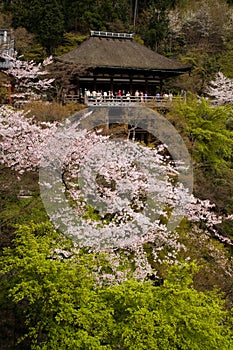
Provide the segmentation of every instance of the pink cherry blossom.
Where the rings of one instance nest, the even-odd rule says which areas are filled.
[[[232,245],[230,239],[221,235],[217,230],[216,225],[226,219],[232,221],[232,216],[225,218],[217,215],[214,209],[214,205],[207,200],[201,201],[193,196],[178,179],[179,167],[183,166],[182,162],[175,167],[163,151],[166,146],[161,147],[149,148],[128,139],[124,140],[115,140],[92,131],[82,130],[75,128],[70,128],[65,136],[57,123],[49,123],[39,122],[30,117],[23,111],[18,111],[8,106],[1,106],[0,111],[0,124],[1,150],[0,163],[20,173],[43,168],[45,176],[40,177],[41,187],[50,200],[49,204],[55,208],[50,217],[55,226],[73,239],[80,246],[89,247],[90,251],[106,250],[109,261],[113,264],[111,273],[102,272],[101,279],[96,270],[96,275],[100,283],[119,283],[131,276],[142,281],[149,274],[156,274],[149,261],[144,246],[149,243],[154,262],[171,264],[175,262],[180,251],[186,249],[179,241],[179,235],[176,231],[176,227],[183,217],[195,223],[204,225],[206,234],[214,236],[224,243]],[[52,149],[48,149],[48,140],[55,140],[50,145]],[[91,218],[91,210],[95,210],[95,215]],[[120,268],[125,264],[125,270]],[[88,112],[83,118],[88,117]]]
[[[51,78],[45,78],[48,73],[45,68],[49,64],[51,63],[52,59],[51,57],[46,58],[43,62],[38,64],[33,61],[20,60],[15,54],[16,57],[8,56],[4,55],[4,58],[7,58],[10,63],[10,67],[6,70],[6,74],[7,74],[13,79],[14,90],[11,95],[13,101],[21,102],[25,103],[31,100],[36,100],[40,99],[44,95],[47,90],[52,88],[52,84],[55,80]]]
[[[215,78],[215,79],[210,82],[206,90],[206,92],[217,105],[223,105],[227,103],[232,103],[233,101],[233,79],[232,79],[225,77],[223,73],[219,72],[218,73]]]

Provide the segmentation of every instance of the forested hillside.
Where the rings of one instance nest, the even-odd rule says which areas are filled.
[[[0,166],[1,201],[0,252],[0,350],[233,350],[233,35],[233,0],[160,0],[156,1],[122,0],[1,0],[0,28],[13,28],[18,56],[12,60],[8,75],[14,78],[20,97],[24,99],[22,105],[2,104],[0,108],[0,139],[1,143]],[[48,56],[58,56],[73,49],[88,37],[90,29],[135,33],[135,40],[166,56],[192,64],[192,72],[188,80],[181,77],[165,82],[176,91],[185,90],[186,97],[177,96],[161,114],[148,103],[140,103],[127,114],[128,129],[118,121],[105,134],[106,110],[100,106],[92,110],[78,103],[62,104],[56,100],[55,76],[45,70],[52,60]],[[154,137],[150,143],[140,142],[131,136],[137,124],[136,114],[156,130],[162,128],[167,142]],[[177,156],[184,148],[187,162]],[[115,109],[107,114],[116,121]],[[122,127],[126,136],[122,139]]]

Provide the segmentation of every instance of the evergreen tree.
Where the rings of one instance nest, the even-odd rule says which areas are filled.
[[[64,18],[62,8],[57,0],[41,0],[39,1],[33,1],[33,6],[31,10],[31,17],[30,19],[31,31],[36,34],[38,40],[43,46],[45,48],[48,55],[52,54],[54,49],[61,41],[64,31]]]
[[[139,23],[138,28],[139,32],[143,35],[143,39],[145,40],[145,44],[149,46],[157,51],[159,50],[159,46],[160,44],[168,34],[169,26],[169,22],[168,11],[175,6],[176,2],[177,1],[162,0],[158,1],[150,1],[147,7],[144,8],[140,16],[138,21]]]
[[[59,0],[18,0],[5,6],[5,10],[7,10],[11,12],[13,16],[12,23],[14,28],[23,27],[27,29],[31,33],[35,34],[38,41],[45,49],[48,55],[53,53],[54,49],[61,41],[64,31],[64,17],[62,8],[61,4]]]

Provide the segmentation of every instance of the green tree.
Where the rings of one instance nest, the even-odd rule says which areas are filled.
[[[194,350],[205,349],[217,349],[219,345],[226,349],[228,345],[231,349],[232,344],[230,327],[223,323],[221,328],[219,321],[225,318],[221,299],[215,292],[206,293],[198,292],[192,287],[192,275],[196,269],[195,265],[185,265],[175,266],[170,269],[166,278],[162,286],[153,286],[149,283],[145,283],[141,284],[134,281],[129,281],[119,286],[113,287],[104,292],[108,297],[108,303],[115,310],[114,315],[117,331],[113,341],[113,349],[117,349],[117,345],[122,349],[167,349],[165,350],[186,349]]]
[[[29,32],[34,34],[39,42],[46,50],[47,54],[51,54],[56,46],[60,43],[64,32],[64,17],[61,4],[59,0],[40,0],[42,1],[34,0],[16,0],[4,8],[11,13],[13,17],[12,24],[14,28],[22,27],[26,28]]]
[[[48,350],[57,349],[61,350],[86,349],[100,350],[121,349],[196,350],[232,349],[233,344],[231,326],[230,311],[224,310],[224,303],[219,294],[214,291],[206,293],[196,291],[192,285],[192,276],[196,269],[195,265],[182,264],[171,268],[168,272],[163,284],[157,286],[148,281],[143,283],[132,280],[117,285],[100,287],[92,272],[96,269],[96,255],[88,254],[74,246],[71,242],[55,232],[49,224],[33,224],[29,226],[20,226],[12,246],[5,249],[0,259],[0,267],[1,279],[0,285],[1,301],[0,309],[6,309],[10,305],[15,305],[15,314],[21,314],[20,321],[25,320],[25,329],[21,329],[21,336],[22,349]],[[102,264],[106,263],[102,257]]]
[[[232,158],[233,135],[231,130],[228,128],[229,118],[232,112],[232,105],[214,108],[203,98],[194,98],[192,95],[186,104],[182,100],[175,108],[172,112],[180,117],[186,124],[185,129],[190,142],[191,142],[191,150],[193,158],[197,164],[203,167],[210,167],[216,170],[221,169],[231,164]]]
[[[78,31],[82,33],[87,34],[90,29],[95,30],[110,30],[113,24],[119,22],[126,26],[130,20],[130,5],[128,0],[120,0],[116,1],[110,0],[100,0],[95,2],[88,0],[75,1],[71,1],[63,0],[63,8],[65,21],[65,25],[66,31]]]
[[[61,6],[57,0],[47,0],[41,1],[37,2],[33,1],[33,6],[31,10],[30,17],[30,31],[36,35],[38,40],[46,50],[47,54],[49,55],[53,53],[54,49],[61,42],[64,31],[64,18]]]
[[[31,24],[30,20],[32,9],[33,11],[33,0],[27,0],[29,1],[21,0],[17,0],[13,1],[5,1],[4,4],[3,8],[4,12],[10,14],[11,17],[12,15],[12,24],[13,28],[24,27],[30,32],[33,32],[30,30]]]
[[[201,198],[208,199],[217,205],[218,209],[225,212],[232,213],[233,205],[232,187],[233,183],[233,172],[232,168],[233,148],[232,109],[232,104],[218,107],[214,107],[207,101],[203,98],[196,98],[192,95],[188,96],[186,104],[181,100],[176,104],[173,105],[173,109],[169,114],[169,120],[174,123],[184,139],[192,157],[195,177],[195,195]],[[229,236],[233,230],[229,229]]]
[[[17,313],[24,315],[26,330],[21,339],[23,347],[29,343],[24,339],[29,339],[30,349],[106,349],[100,346],[100,340],[104,340],[107,336],[105,329],[108,325],[108,320],[111,316],[111,310],[99,301],[98,295],[94,288],[94,280],[90,272],[92,265],[91,255],[82,257],[76,248],[71,254],[72,243],[56,233],[49,224],[34,224],[30,226],[20,226],[12,248],[7,248],[0,262],[1,283],[1,309],[6,309],[6,305],[12,300],[16,305]],[[8,267],[4,264],[8,261]]]
[[[168,14],[170,9],[174,8],[177,2],[178,1],[160,0],[158,1],[148,1],[148,4],[142,8],[141,14],[138,17],[138,30],[140,34],[142,34],[144,40],[146,45],[150,47],[156,51],[159,51],[160,45],[167,36],[169,31],[169,18]]]
[[[220,70],[225,76],[233,79],[233,64],[232,66],[233,58],[233,42],[232,38],[228,40],[226,44],[226,49],[219,58]]]

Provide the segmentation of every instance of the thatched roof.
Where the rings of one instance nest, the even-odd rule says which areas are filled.
[[[191,67],[161,55],[135,41],[132,36],[119,36],[115,33],[111,36],[107,32],[106,36],[98,35],[94,35],[85,41],[72,51],[57,58],[58,61],[81,66],[94,68],[99,67],[106,68],[135,69],[159,71],[182,73],[189,71]]]

